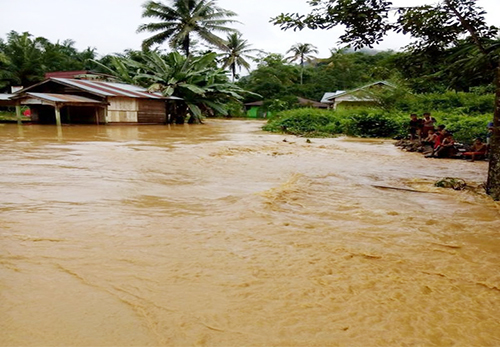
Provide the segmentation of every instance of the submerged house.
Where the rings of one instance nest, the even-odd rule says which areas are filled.
[[[370,91],[373,91],[374,89],[387,88],[394,88],[394,86],[388,82],[384,81],[379,81],[348,91],[326,92],[320,102],[327,104],[329,108],[336,109],[339,105],[344,106],[364,106],[376,103],[376,100],[370,95]]]
[[[10,99],[21,105],[30,106],[32,121],[36,123],[49,124],[71,123],[86,124],[127,123],[134,124],[165,124],[173,117],[176,107],[175,102],[182,99],[175,97],[166,97],[159,93],[150,93],[144,88],[134,85],[96,80],[54,77],[50,77],[44,81],[16,92]]]

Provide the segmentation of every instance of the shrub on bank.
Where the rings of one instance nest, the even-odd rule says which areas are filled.
[[[274,115],[262,129],[273,132],[282,132],[290,134],[308,136],[312,137],[317,136],[321,137],[330,136],[337,134],[342,133],[339,119],[334,113],[330,111],[311,108],[301,108],[279,112],[275,116]]]
[[[402,132],[403,124],[402,118],[400,114],[390,115],[381,110],[368,108],[358,109],[344,109],[336,111],[330,110],[324,110],[309,108],[303,108],[280,112],[273,117],[262,129],[274,132],[282,132],[290,134],[312,137],[323,137],[334,136],[342,134],[351,136],[368,137],[390,137],[395,136]]]
[[[408,133],[409,114],[401,111],[386,111],[374,108],[359,108],[332,110],[324,110],[309,108],[304,108],[278,112],[262,129],[269,131],[311,137],[329,137],[343,135],[362,137],[382,137],[389,138],[397,136],[406,137]],[[487,124],[493,116],[489,114],[470,116],[458,113],[452,114],[441,111],[432,114],[438,122],[454,133],[455,139],[460,142],[471,143],[475,137],[481,137],[484,141],[487,131]]]

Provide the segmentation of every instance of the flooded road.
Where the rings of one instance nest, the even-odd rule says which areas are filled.
[[[260,132],[261,123],[249,121],[210,121],[200,126],[68,126],[59,131],[53,126],[0,125],[0,346],[500,346],[500,206],[479,193],[434,188],[431,183],[446,176],[460,177],[476,187],[485,180],[488,163],[427,159],[418,154],[401,152],[388,141],[366,141],[343,139],[306,139]],[[374,186],[403,188],[417,191],[382,189]]]

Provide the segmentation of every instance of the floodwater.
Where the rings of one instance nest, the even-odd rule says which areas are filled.
[[[434,181],[447,176],[461,177],[474,187],[486,180],[487,163],[431,159],[396,149],[389,140],[307,139],[261,132],[259,121],[212,121],[196,126],[72,126],[68,127],[0,125],[0,346],[500,346],[500,207],[478,191],[455,191],[432,187]],[[374,186],[401,188],[409,190],[386,189]]]

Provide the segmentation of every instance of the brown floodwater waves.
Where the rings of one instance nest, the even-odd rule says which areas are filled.
[[[307,139],[261,132],[259,121],[208,120],[205,125],[165,126],[74,126],[0,125],[0,346],[471,346],[500,346],[500,207],[477,189],[486,179],[487,162],[427,159],[418,154],[401,152],[389,140]],[[472,188],[462,192],[433,187],[433,182],[444,177],[462,177]]]

